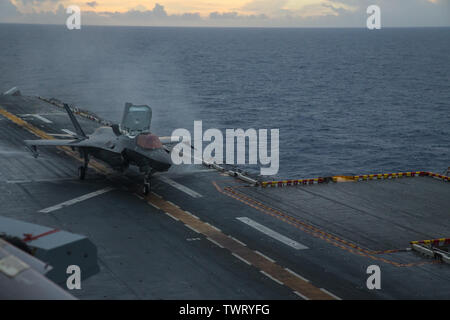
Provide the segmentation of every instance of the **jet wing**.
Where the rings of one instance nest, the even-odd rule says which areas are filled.
[[[101,149],[109,151],[113,150],[106,144],[99,141],[95,139],[73,139],[69,140],[65,139],[52,139],[50,140],[26,140],[24,141],[27,146],[32,152],[34,157],[38,157],[37,146],[48,147],[61,147],[82,148],[94,148]],[[122,152],[118,148],[115,152]]]
[[[180,142],[184,139],[183,138],[182,136],[167,136],[163,137],[159,137],[160,142],[164,145],[171,144],[179,143]]]
[[[35,140],[24,140],[25,144],[30,147],[35,146],[48,146],[61,147],[65,146],[70,147],[77,147],[96,148],[108,150],[112,150],[108,145],[108,141],[106,142],[101,141],[98,139],[93,138],[91,139],[67,139]]]
[[[72,139],[73,140],[53,139],[51,140],[26,140],[24,141],[26,145],[31,147],[32,146],[77,146],[80,142],[80,140]]]

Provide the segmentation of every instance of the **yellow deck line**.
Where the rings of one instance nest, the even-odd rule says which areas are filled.
[[[0,114],[14,123],[24,128],[31,133],[38,137],[42,139],[51,140],[56,140],[56,138],[39,129],[27,122],[13,114],[9,112],[4,109],[0,108]],[[106,174],[112,171],[106,167],[102,164],[94,160],[90,160],[89,165],[93,168],[100,173]],[[63,151],[70,156],[81,162],[84,162],[84,160],[80,158],[77,153],[73,151],[68,147],[59,147],[57,148]]]

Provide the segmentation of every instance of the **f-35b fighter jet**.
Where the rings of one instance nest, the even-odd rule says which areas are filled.
[[[90,156],[100,160],[119,172],[123,172],[131,165],[137,166],[144,175],[144,194],[148,194],[151,188],[150,181],[151,176],[156,172],[162,172],[166,171],[171,167],[172,163],[169,151],[170,150],[163,145],[178,142],[176,137],[170,137],[160,138],[150,132],[150,128],[152,115],[152,111],[150,107],[146,105],[134,105],[130,103],[126,103],[122,121],[121,124],[115,124],[110,127],[106,126],[98,128],[90,135],[86,135],[77,120],[69,106],[65,103],[64,107],[68,114],[76,130],[76,134],[73,139],[67,140],[58,139],[52,140],[26,140],[25,142],[36,158],[38,155],[37,150],[37,146],[69,147],[79,152],[80,157],[84,158],[84,165],[79,167],[78,171],[81,181],[85,178]]]

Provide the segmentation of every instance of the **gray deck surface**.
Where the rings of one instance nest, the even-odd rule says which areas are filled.
[[[406,249],[410,241],[446,237],[450,237],[450,185],[429,177],[392,180],[262,189],[251,187],[233,178],[201,166],[172,168],[165,176],[201,194],[201,198],[194,198],[157,177],[152,186],[155,192],[242,242],[309,280],[316,287],[323,288],[344,299],[450,299],[450,266],[433,262]],[[0,215],[86,235],[97,246],[101,272],[82,282],[82,290],[72,293],[81,299],[300,299],[290,288],[272,281],[253,266],[249,266],[232,255],[228,250],[217,247],[201,234],[196,233],[139,198],[129,187],[141,184],[141,178],[132,172],[125,177],[118,175],[106,177],[90,169],[86,181],[79,181],[77,175],[78,161],[56,149],[40,149],[41,156],[36,160],[24,147],[23,139],[39,139],[29,132],[0,115]],[[74,130],[67,116],[61,109],[33,97],[0,97],[0,107],[18,116],[47,133],[63,133],[61,129]],[[241,222],[239,217],[247,217],[309,248],[304,250],[297,250]],[[50,213],[38,213],[42,209],[107,187],[114,187],[112,191]],[[366,267],[379,264],[382,274],[382,289],[373,291],[366,289]],[[80,118],[81,124],[87,133],[92,132],[98,124]],[[53,123],[47,123],[26,114],[40,114]],[[401,249],[390,254],[377,251]]]
[[[354,182],[296,187],[274,188],[248,188],[242,189],[248,194],[255,198],[267,203],[297,218],[317,226],[322,226],[330,232],[372,250],[404,249],[408,246],[410,241],[416,240],[442,238],[448,236],[450,228],[450,189],[448,183],[438,181],[428,177],[415,177],[386,180],[359,182]]]

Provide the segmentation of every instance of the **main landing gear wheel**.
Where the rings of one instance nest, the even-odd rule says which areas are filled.
[[[151,186],[150,181],[146,181],[145,183],[144,181],[143,193],[144,195],[148,195],[149,194],[151,190]]]
[[[144,176],[144,180],[143,193],[145,196],[149,194],[151,190],[151,178],[150,176],[146,176],[145,178]]]
[[[82,166],[81,165],[78,169],[78,175],[80,180],[84,180],[86,175],[86,167]]]

